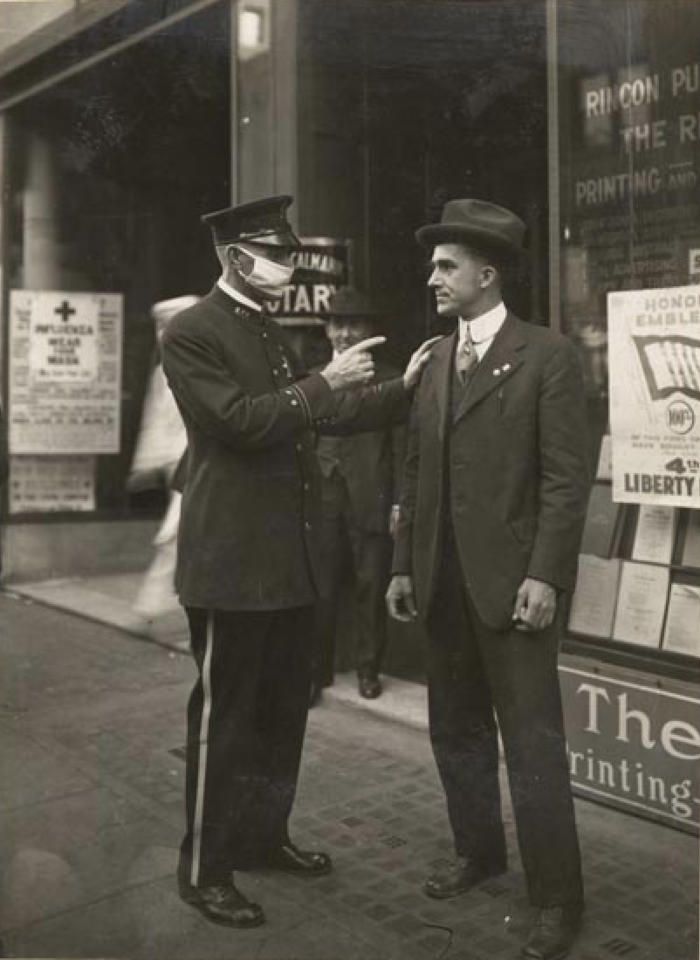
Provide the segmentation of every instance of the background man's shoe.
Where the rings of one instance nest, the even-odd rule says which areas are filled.
[[[362,674],[358,676],[358,689],[361,697],[368,699],[373,699],[379,697],[382,692],[382,687],[381,682],[376,674]]]
[[[269,865],[273,868],[297,875],[309,877],[318,877],[326,875],[332,871],[332,860],[325,852],[303,851],[290,843],[281,847],[273,854]]]
[[[265,922],[265,915],[259,904],[249,901],[232,883],[195,887],[180,881],[179,893],[182,900],[197,909],[209,920],[215,923],[236,928],[246,928],[259,926]]]
[[[311,685],[309,703],[309,709],[316,707],[320,702],[322,698],[322,687],[321,683],[314,680]]]
[[[522,951],[522,956],[528,960],[560,960],[567,956],[581,929],[583,909],[581,903],[563,906],[555,906],[541,909]]]
[[[458,857],[455,862],[429,876],[424,885],[424,892],[429,896],[436,899],[448,899],[465,893],[477,884],[489,877],[505,873],[505,866],[494,868],[484,867],[467,858]]]

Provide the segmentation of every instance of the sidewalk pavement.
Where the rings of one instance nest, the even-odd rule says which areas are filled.
[[[337,867],[331,876],[310,882],[263,871],[239,875],[242,889],[264,905],[269,923],[252,931],[233,931],[212,925],[178,899],[173,878],[182,823],[184,707],[194,673],[188,656],[125,632],[9,595],[0,596],[0,640],[4,663],[0,676],[0,805],[5,829],[0,833],[0,933],[6,956],[28,957],[206,958],[289,960],[490,960],[516,957],[530,919],[510,809],[505,807],[511,867],[509,873],[452,902],[430,902],[419,889],[426,872],[451,853],[444,801],[424,729],[424,688],[388,679],[386,695],[371,703],[355,697],[351,678],[345,678],[311,714],[291,835],[299,845],[329,850]],[[583,801],[576,801],[589,903],[586,925],[571,960],[694,960],[697,956],[697,842],[693,837]],[[371,711],[398,707],[410,696],[413,725],[386,719]]]

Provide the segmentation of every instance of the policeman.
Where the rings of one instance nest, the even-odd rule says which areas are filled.
[[[292,198],[281,195],[226,209],[202,217],[211,229],[223,275],[208,295],[173,319],[163,339],[163,367],[187,428],[188,442],[175,586],[187,614],[198,676],[189,700],[186,769],[186,833],[181,846],[178,874],[180,896],[214,922],[238,928],[263,923],[263,910],[235,887],[233,870],[269,867],[313,878],[330,872],[331,859],[324,853],[301,850],[290,841],[287,827],[295,793],[308,707],[313,610],[319,573],[319,480],[313,445],[313,429],[360,430],[406,419],[411,391],[428,356],[427,344],[414,353],[403,378],[357,390],[347,389],[371,381],[374,370],[370,349],[384,338],[371,338],[336,358],[320,372],[304,376],[280,328],[266,313],[266,303],[282,298],[293,273],[293,254],[299,243],[285,215]]]

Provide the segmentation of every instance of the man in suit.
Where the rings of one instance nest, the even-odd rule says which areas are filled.
[[[350,562],[354,574],[357,617],[356,663],[359,694],[366,698],[377,698],[382,690],[379,674],[387,640],[385,594],[389,579],[391,555],[391,531],[405,451],[405,426],[344,436],[320,435],[316,447],[322,478],[322,532],[323,578],[316,614],[316,656],[311,700],[312,706],[320,696],[321,688],[332,684],[339,597],[344,575]],[[374,334],[377,313],[369,297],[354,288],[344,287],[337,292],[330,303],[326,332],[335,357]],[[387,381],[401,374],[386,363],[375,362],[375,382]]]
[[[353,391],[349,387],[370,382],[374,371],[370,348],[383,340],[377,337],[341,354],[320,372],[306,376],[298,368],[282,329],[266,314],[265,303],[281,298],[292,275],[297,240],[285,215],[292,198],[283,195],[216,212],[202,218],[210,226],[223,275],[209,294],[172,320],[162,340],[163,368],[186,425],[188,441],[178,545],[176,589],[187,614],[198,677],[189,700],[186,767],[186,833],[181,846],[178,874],[180,896],[214,922],[238,928],[263,923],[263,910],[235,887],[233,871],[265,866],[312,878],[328,873],[332,864],[327,854],[297,849],[288,836],[288,823],[296,786],[309,701],[311,640],[320,564],[318,541],[320,518],[319,478],[313,443],[315,429],[367,429],[407,417],[410,391],[428,354],[417,350],[403,378]]]
[[[497,719],[503,743],[520,848],[531,902],[540,909],[522,955],[537,960],[565,957],[579,930],[583,907],[581,868],[566,754],[557,665],[563,595],[573,589],[589,484],[585,443],[586,423],[581,373],[573,343],[550,330],[522,322],[502,304],[501,276],[521,250],[525,226],[513,212],[480,200],[452,200],[445,205],[441,223],[420,228],[416,236],[432,253],[429,287],[435,292],[438,314],[459,319],[454,333],[435,346],[412,409],[388,604],[397,619],[422,618],[428,635],[429,723],[434,754],[445,791],[457,857],[453,865],[428,877],[424,892],[435,898],[450,898],[506,869],[506,849],[499,797]]]

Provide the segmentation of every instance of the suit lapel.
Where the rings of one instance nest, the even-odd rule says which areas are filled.
[[[439,434],[442,439],[444,435],[450,411],[451,368],[457,335],[456,329],[451,335],[447,336],[433,347],[428,367],[432,381],[432,389],[436,396],[439,414]]]
[[[513,374],[523,362],[522,348],[527,344],[519,329],[519,322],[515,316],[509,312],[503,325],[496,335],[491,346],[479,364],[470,385],[455,412],[454,423],[459,420]]]

